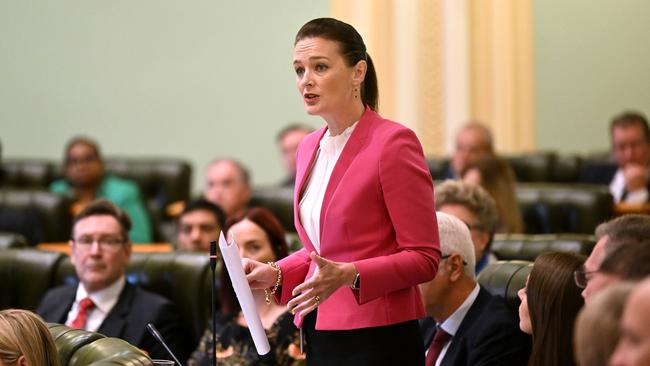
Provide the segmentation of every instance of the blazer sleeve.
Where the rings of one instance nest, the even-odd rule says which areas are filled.
[[[296,252],[278,262],[282,272],[282,286],[275,296],[276,300],[279,304],[286,304],[293,297],[292,294],[293,289],[304,281],[310,267],[311,259],[308,252],[304,247]]]
[[[379,160],[379,178],[385,205],[394,229],[397,251],[393,254],[366,259],[354,262],[360,277],[361,286],[359,291],[354,291],[358,302],[362,304],[394,291],[414,286],[432,279],[436,273],[440,256],[437,220],[436,220],[432,180],[426,164],[421,146],[415,134],[410,129],[402,128],[387,139]]]

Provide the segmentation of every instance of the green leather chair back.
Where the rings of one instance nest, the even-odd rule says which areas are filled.
[[[73,329],[61,324],[52,323],[48,323],[49,330],[53,337],[59,354],[61,365],[67,365],[74,354],[83,346],[104,337],[104,336],[98,333],[77,329]]]
[[[516,195],[526,228],[526,233],[532,234],[567,233],[573,233],[592,234],[597,225],[611,218],[613,213],[613,199],[606,186],[578,184],[525,183],[516,185]]]
[[[19,212],[30,218],[30,223],[37,227],[30,229],[38,233],[35,243],[31,243],[33,246],[39,242],[62,242],[67,241],[70,237],[71,222],[70,211],[70,200],[64,196],[50,192],[43,188],[33,189],[2,187],[0,190],[0,206],[6,207]],[[31,233],[20,232],[29,239]]]
[[[87,366],[91,364],[102,365],[106,364],[129,365],[142,365],[144,366],[153,365],[150,359],[143,352],[122,339],[109,337],[105,337],[94,341],[83,346],[77,350],[71,358],[68,364],[70,366]]]
[[[14,232],[6,232],[2,231],[4,232],[0,232],[0,250],[8,249],[13,248],[23,248],[28,246],[27,240],[22,234]]]
[[[9,249],[0,251],[0,295],[0,309],[11,308],[18,308],[34,310],[38,305],[42,297],[48,289],[54,286],[54,275],[59,264],[66,255],[59,253],[42,251],[31,249]]]
[[[25,187],[47,189],[54,177],[55,173],[55,166],[52,160],[44,159],[20,159],[10,158],[2,160],[2,168],[4,172],[4,177],[3,184],[7,186],[16,187]]]
[[[587,256],[591,253],[596,241],[592,235],[582,234],[541,234],[537,235],[517,234],[497,234],[494,238],[491,249],[498,259],[503,260],[521,260],[534,261],[537,256],[543,253],[553,251],[568,252],[580,254]]]
[[[251,201],[248,205],[252,207],[255,206],[264,207],[273,213],[283,226],[286,232],[295,232],[293,205],[293,187],[286,187],[268,186],[266,187],[255,187],[252,194]]]
[[[151,359],[140,350],[127,342],[118,338],[106,337],[101,334],[78,329],[73,329],[61,324],[51,323],[47,323],[48,327],[54,339],[59,354],[59,358],[62,366],[112,365],[127,366],[146,366],[153,365]]]
[[[511,310],[516,312],[519,306],[520,301],[517,292],[525,286],[527,276],[531,273],[533,263],[529,261],[500,261],[489,265],[481,271],[478,277],[478,282],[493,295],[502,297],[506,302]]]

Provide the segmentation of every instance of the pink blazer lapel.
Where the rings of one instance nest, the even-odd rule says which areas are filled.
[[[298,234],[302,241],[304,246],[310,251],[314,251],[315,248],[309,239],[300,220],[299,204],[307,182],[318,151],[320,141],[328,128],[324,127],[312,134],[307,136],[301,145],[299,151],[300,155],[297,160],[299,162],[304,162],[297,165],[296,176],[296,184],[294,188],[294,223]],[[308,160],[304,159],[309,156]]]
[[[325,222],[324,221],[333,195],[336,191],[340,182],[366,140],[369,128],[373,120],[377,118],[377,114],[368,108],[367,108],[351,135],[339,157],[330,177],[324,196],[320,217],[320,232],[321,238]]]

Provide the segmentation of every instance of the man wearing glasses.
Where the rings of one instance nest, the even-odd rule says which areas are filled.
[[[70,241],[71,254],[70,258],[80,282],[72,285],[66,285],[48,290],[36,312],[47,321],[66,324],[71,327],[98,332],[107,336],[121,338],[146,351],[152,358],[165,358],[169,356],[161,345],[146,331],[146,325],[151,322],[158,328],[172,350],[181,357],[187,356],[191,350],[191,345],[186,344],[187,337],[176,308],[169,300],[143,290],[128,283],[125,274],[132,250],[132,246],[128,234],[131,224],[129,217],[121,210],[107,200],[96,200],[85,207],[74,219],[72,237]]]
[[[583,268],[579,270],[574,274],[577,287],[583,288],[582,295],[586,302],[589,302],[591,296],[605,287],[611,282],[611,277],[600,271],[601,266],[605,259],[618,248],[625,245],[636,245],[650,239],[650,216],[633,214],[627,214],[601,224],[596,228],[595,235],[598,240],[591,253],[585,262]]]
[[[465,365],[523,365],[527,363],[530,355],[530,338],[519,329],[518,319],[501,298],[493,296],[476,282],[474,266],[475,259],[474,250],[469,230],[464,222],[449,214],[437,212],[440,241],[441,259],[435,279],[419,285],[422,295],[422,300],[428,317],[419,321],[426,351],[426,366]]]

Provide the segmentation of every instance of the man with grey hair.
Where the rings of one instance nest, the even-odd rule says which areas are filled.
[[[498,220],[498,214],[495,201],[484,189],[479,186],[465,182],[448,180],[436,187],[435,192],[435,204],[438,211],[453,215],[465,223],[470,230],[471,236],[475,251],[476,262],[475,269],[478,274],[487,265],[496,261],[497,259],[490,251],[491,246]]]
[[[243,164],[236,160],[231,158],[219,158],[212,161],[207,168],[205,174],[205,185],[203,191],[203,198],[222,209],[228,218],[244,210],[249,203],[252,195],[252,191],[249,172]]]
[[[576,271],[576,281],[579,286],[584,287],[582,295],[587,303],[593,293],[604,286],[604,284],[608,279],[604,274],[599,272],[601,265],[607,256],[623,245],[633,245],[644,242],[650,238],[650,217],[646,215],[628,214],[630,215],[624,215],[601,224],[597,227],[595,233],[597,238],[597,242],[590,255],[584,263],[583,269]]]
[[[519,329],[517,317],[508,308],[503,299],[493,296],[476,282],[474,267],[474,251],[469,229],[462,221],[451,215],[439,212],[437,216],[442,257],[435,279],[420,285],[424,307],[429,317],[420,321],[421,329],[427,351],[426,366],[452,365],[481,365],[485,364],[516,365],[526,364],[530,355],[530,338]]]

